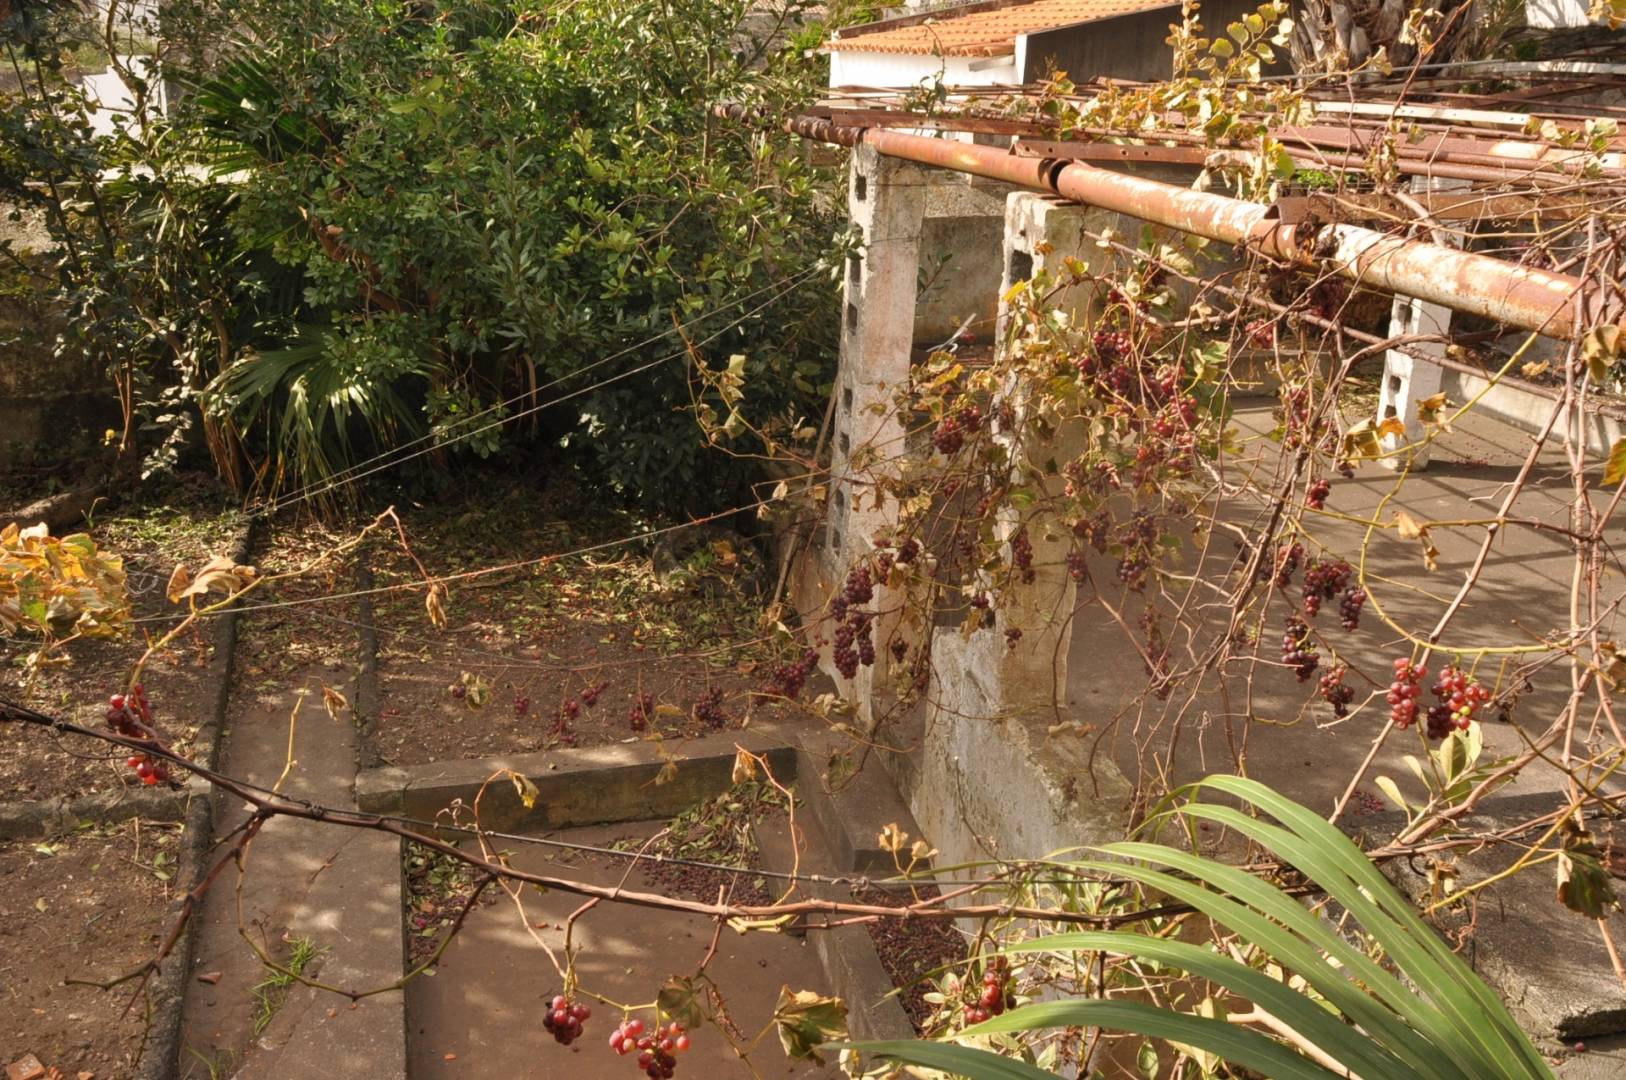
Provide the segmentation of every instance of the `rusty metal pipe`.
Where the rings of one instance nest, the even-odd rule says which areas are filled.
[[[848,147],[864,143],[883,154],[1036,190],[1232,245],[1244,245],[1269,256],[1305,266],[1323,266],[1360,283],[1486,317],[1506,325],[1561,339],[1572,338],[1601,323],[1621,320],[1620,305],[1593,291],[1584,292],[1577,277],[1524,266],[1418,239],[1398,237],[1351,224],[1289,226],[1274,219],[1270,207],[1112,171],[1074,161],[1020,157],[1001,148],[921,136],[887,129],[845,127],[820,118],[796,117],[785,122],[787,132]],[[752,116],[737,106],[719,106],[720,115],[751,120]]]

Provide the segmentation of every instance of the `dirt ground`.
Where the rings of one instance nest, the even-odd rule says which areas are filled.
[[[173,894],[178,828],[132,821],[107,829],[91,829],[49,841],[36,840],[0,843],[0,1003],[0,1067],[29,1053],[70,1077],[89,1073],[99,1080],[131,1076],[147,1032],[142,998],[124,1012],[138,984],[134,981],[106,992],[94,987],[64,985],[65,978],[104,981],[133,970],[151,956],[168,928],[168,909]]]
[[[430,626],[421,588],[382,594],[373,603],[380,646],[381,713],[372,748],[385,763],[402,765],[568,746],[602,745],[651,734],[682,738],[796,715],[795,707],[753,696],[777,664],[791,657],[787,643],[761,622],[760,590],[772,574],[753,545],[717,528],[698,528],[653,545],[616,545],[537,564],[542,557],[578,551],[639,530],[641,524],[584,509],[567,486],[538,491],[523,487],[474,495],[454,507],[403,512],[414,551],[431,574],[481,572],[449,586],[444,631]],[[420,579],[416,566],[397,546],[379,543],[374,557],[379,587]]]
[[[63,662],[47,666],[32,687],[19,687],[22,658],[39,646],[37,639],[0,639],[0,662],[6,664],[5,689],[31,705],[93,727],[103,727],[107,696],[120,690],[127,672],[145,649],[145,634],[161,634],[178,609],[165,597],[165,587],[177,562],[187,562],[194,570],[215,554],[225,554],[233,547],[242,524],[213,485],[200,480],[183,480],[168,488],[164,500],[149,505],[121,507],[95,517],[89,531],[101,550],[123,557],[136,631],[125,641],[76,641],[61,653]],[[6,800],[25,802],[125,789],[140,784],[123,760],[127,755],[33,728],[0,726],[0,788]],[[147,667],[145,683],[158,727],[178,752],[186,753],[215,688],[199,676],[206,671],[212,654],[210,638],[202,632],[185,636]]]

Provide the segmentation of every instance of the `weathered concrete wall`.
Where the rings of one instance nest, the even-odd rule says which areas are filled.
[[[1036,580],[1000,611],[998,625],[963,637],[954,627],[940,628],[932,638],[932,684],[922,703],[900,716],[882,663],[849,681],[829,672],[856,703],[861,728],[888,717],[878,739],[908,752],[875,754],[897,784],[913,816],[946,865],[991,858],[1034,858],[1119,837],[1129,788],[1110,764],[1091,768],[1072,735],[1051,733],[1066,680],[1069,628],[1075,588],[1063,567],[1060,541],[1008,509],[1000,511],[998,529],[1007,539],[1026,523],[1035,553]],[[834,441],[834,475],[824,540],[798,569],[797,608],[812,620],[854,559],[869,550],[871,536],[895,522],[892,506],[876,505],[867,483],[877,465],[863,459],[863,446],[887,446],[885,456],[896,455],[902,426],[890,395],[909,374],[906,348],[918,335],[920,299],[912,279],[935,221],[987,220],[987,214],[931,217],[952,199],[989,202],[988,192],[939,193],[923,169],[862,150],[854,154],[850,209],[865,238],[864,258],[850,267]],[[975,279],[960,283],[960,302],[996,322],[999,299],[1012,285],[1067,257],[1107,258],[1083,232],[1125,226],[1118,218],[1027,192],[1000,198],[996,245],[987,245],[985,231],[950,233]],[[1058,301],[1085,319],[1087,289]],[[1019,647],[1008,647],[1005,630],[1021,628]],[[877,586],[876,610],[888,609],[884,588]],[[1066,453],[1058,444],[1029,451],[1044,454]]]
[[[109,380],[96,362],[80,353],[55,358],[49,346],[54,316],[48,311],[11,301],[0,301],[0,471],[24,462],[64,460],[99,443],[103,432],[119,423],[119,413]]]

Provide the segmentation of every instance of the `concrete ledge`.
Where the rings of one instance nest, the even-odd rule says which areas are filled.
[[[842,870],[888,877],[898,872],[891,854],[879,846],[880,831],[889,824],[897,824],[913,838],[920,838],[922,834],[909,809],[880,764],[873,761],[837,791],[826,790],[820,779],[820,766],[812,751],[806,745],[797,747],[797,791],[820,828],[836,866]]]
[[[1554,896],[1552,870],[1538,867],[1497,883],[1480,896],[1473,933],[1461,955],[1495,989],[1531,1034],[1566,1041],[1626,1032],[1626,998],[1594,921],[1560,905]],[[1561,806],[1562,798],[1552,793],[1493,796],[1462,824],[1478,829],[1507,828]],[[1459,862],[1460,885],[1467,886],[1508,868],[1518,851],[1492,849],[1464,855]],[[1411,899],[1427,898],[1431,883],[1401,859],[1382,864],[1383,872]],[[1396,834],[1406,823],[1399,813],[1384,813],[1344,827],[1380,843]],[[1434,917],[1435,926],[1454,931],[1463,929],[1468,918],[1460,912],[1447,912]],[[1615,941],[1626,940],[1626,915],[1616,913],[1608,919]]]
[[[430,820],[458,800],[468,807],[491,778],[481,800],[481,823],[488,828],[510,831],[558,829],[585,825],[668,818],[729,788],[737,745],[766,756],[781,781],[794,778],[797,764],[794,750],[770,734],[748,730],[703,737],[663,748],[677,768],[668,783],[655,782],[668,761],[651,741],[403,767],[391,766],[363,771],[356,779],[355,798],[360,810]],[[498,774],[508,769],[527,777],[539,790],[534,806],[527,810],[513,784]]]
[[[873,1040],[912,1039],[916,1037],[915,1029],[896,994],[894,984],[882,966],[867,928],[861,925],[809,933],[831,985],[832,992],[848,1004],[849,1034],[856,1039]]]

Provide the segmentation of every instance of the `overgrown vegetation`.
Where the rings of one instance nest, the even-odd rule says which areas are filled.
[[[785,440],[821,405],[833,358],[830,279],[822,270],[834,224],[814,173],[780,140],[714,124],[704,106],[715,100],[794,102],[808,91],[814,69],[782,29],[798,25],[799,5],[754,38],[739,32],[745,3],[586,0],[561,13],[545,2],[367,3],[356,0],[190,0],[165,6],[156,70],[171,91],[168,111],[156,108],[159,78],[143,65],[114,61],[137,98],[109,135],[93,133],[86,90],[63,74],[69,57],[101,35],[73,9],[12,11],[2,31],[13,74],[0,133],[0,199],[43,214],[51,241],[40,251],[5,249],[7,289],[42,292],[66,309],[73,331],[57,348],[92,352],[108,367],[127,413],[118,446],[153,470],[171,466],[200,435],[220,473],[241,489],[271,494],[327,481],[375,452],[399,446],[412,469],[527,447],[558,446],[603,488],[656,505],[708,510],[739,494],[755,472],[744,460],[713,453],[694,437],[693,411],[707,392],[694,370],[741,354],[753,375],[753,403]]]

